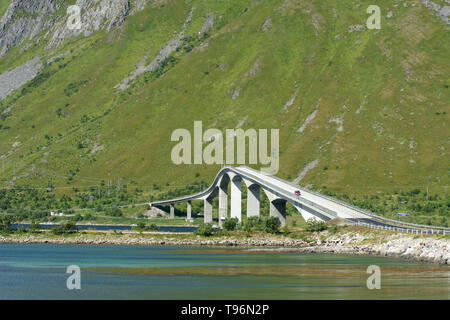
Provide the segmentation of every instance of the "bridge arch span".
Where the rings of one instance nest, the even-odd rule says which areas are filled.
[[[270,215],[279,218],[283,226],[286,222],[286,203],[291,203],[300,213],[305,220],[312,219],[327,221],[337,218],[343,219],[349,223],[361,223],[387,226],[391,226],[400,222],[374,215],[370,212],[360,209],[343,202],[304,188],[274,176],[268,175],[245,166],[236,167],[225,166],[218,172],[211,185],[205,190],[196,194],[168,200],[150,202],[150,206],[160,206],[169,205],[173,207],[175,203],[186,202],[188,207],[188,219],[190,216],[191,202],[197,200],[204,200],[204,222],[212,222],[212,206],[214,197],[219,196],[219,224],[221,223],[220,214],[228,215],[228,185],[231,184],[231,217],[237,217],[241,222],[242,182],[247,186],[247,217],[260,216],[260,197],[262,188],[269,199],[270,205]],[[419,225],[402,222],[406,226],[433,229],[438,229],[450,233],[450,228]],[[296,195],[296,191],[301,191],[300,195]]]

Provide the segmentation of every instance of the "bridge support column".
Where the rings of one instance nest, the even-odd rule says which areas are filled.
[[[170,206],[170,219],[174,219],[175,217],[175,208],[173,203],[171,203]]]
[[[281,226],[285,226],[286,224],[286,200],[278,199],[277,200],[271,201],[270,204],[270,216],[272,217],[276,217],[280,220],[281,224]]]
[[[212,211],[212,198],[208,198],[204,200],[204,223],[211,223],[213,222]]]
[[[242,202],[241,191],[242,179],[238,176],[236,176],[232,179],[231,184],[231,218],[238,218],[240,224],[241,220],[241,200]]]
[[[221,217],[223,216],[227,217],[228,215],[228,196],[227,189],[220,187],[219,188],[219,209],[218,211],[219,215],[219,219],[218,223],[220,228],[222,227],[222,221]]]
[[[193,220],[192,219],[191,217],[192,213],[192,205],[191,201],[187,201],[187,216],[186,220],[189,221]]]
[[[253,184],[248,187],[247,192],[247,218],[252,216],[256,216],[259,217],[260,215],[260,188],[257,184]]]

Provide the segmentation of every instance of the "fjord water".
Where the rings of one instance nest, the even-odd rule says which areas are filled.
[[[0,299],[450,299],[450,267],[391,258],[370,256],[314,254],[284,253],[249,251],[245,249],[182,247],[136,246],[21,244],[1,244],[0,249]],[[71,275],[66,273],[68,265],[78,265],[81,269],[81,290],[67,290],[66,279]],[[381,270],[381,290],[369,290],[365,284],[369,275],[366,271],[369,265],[378,265]]]

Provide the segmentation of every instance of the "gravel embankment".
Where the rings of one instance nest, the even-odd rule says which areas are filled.
[[[73,237],[46,237],[31,235],[27,235],[19,237],[6,237],[0,236],[0,243],[16,243],[29,244],[33,243],[72,244],[115,245],[153,245],[184,246],[228,246],[248,248],[249,251],[319,253],[342,254],[363,254],[394,257],[426,262],[450,265],[450,240],[437,239],[433,238],[414,238],[400,234],[382,237],[383,241],[379,238],[378,243],[372,239],[371,243],[365,243],[368,237],[357,233],[347,233],[340,235],[333,235],[321,233],[315,235],[308,241],[297,239],[274,237],[257,237],[245,238],[225,237],[208,239],[204,238],[182,239],[167,236],[159,237],[152,237],[127,234],[118,236],[106,235],[91,235],[83,234]],[[326,234],[326,240],[320,240]]]

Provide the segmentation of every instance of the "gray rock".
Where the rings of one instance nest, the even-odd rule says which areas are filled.
[[[265,21],[262,27],[262,29],[264,32],[271,28],[272,27],[272,23],[271,19],[269,19]]]
[[[4,73],[0,75],[0,99],[3,99],[16,90],[23,86],[27,82],[33,79],[39,72],[43,67],[39,57],[35,57],[35,58],[16,68],[10,71]]]

